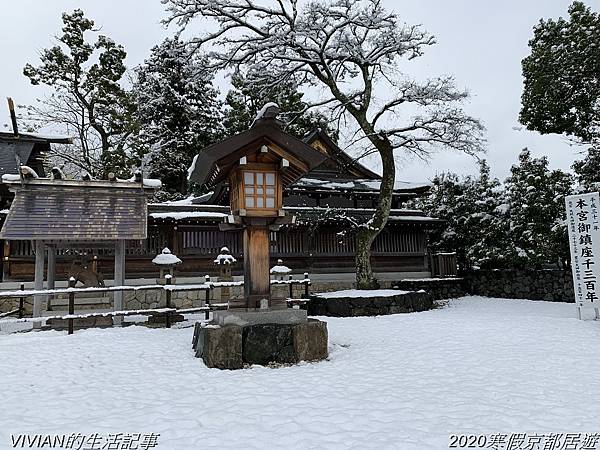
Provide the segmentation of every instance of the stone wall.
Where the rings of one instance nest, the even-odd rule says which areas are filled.
[[[476,295],[499,298],[510,298],[565,302],[574,302],[573,282],[571,272],[562,270],[477,270],[465,274],[463,278],[431,279],[404,279],[393,286],[403,290],[424,290],[430,293],[435,300],[461,297],[467,295]]]
[[[20,302],[19,298],[6,298],[4,299],[0,299],[0,313],[3,313],[16,310],[19,308]],[[24,297],[24,307],[25,315],[31,315],[33,308],[33,297]],[[16,316],[11,317],[17,317]]]
[[[572,275],[570,271],[560,270],[492,270],[488,271],[478,270],[470,273],[465,276],[470,294],[490,297],[528,299],[561,302],[574,302],[574,296]]]
[[[312,316],[352,317],[363,316],[372,316],[415,312],[428,310],[433,308],[433,299],[430,293],[421,291],[419,292],[409,292],[391,296],[371,297],[336,297],[330,298],[317,295],[311,295],[308,305],[308,314]]]

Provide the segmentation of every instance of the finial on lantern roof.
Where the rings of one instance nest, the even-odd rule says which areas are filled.
[[[270,120],[277,121],[277,117],[280,111],[278,104],[274,102],[268,102],[259,110],[252,123],[250,126],[250,129],[261,121],[266,120]]]

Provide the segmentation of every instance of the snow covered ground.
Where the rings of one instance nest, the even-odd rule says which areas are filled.
[[[328,318],[330,337],[330,361],[275,369],[260,367],[237,371],[208,370],[191,352],[192,329],[150,329],[134,326],[123,329],[78,331],[73,337],[61,332],[26,333],[0,336],[0,406],[0,448],[9,448],[11,433],[160,433],[158,449],[238,448],[346,448],[447,449],[451,433],[575,432],[600,432],[600,323],[575,320],[575,305],[469,297],[450,302],[445,308],[427,312],[371,318]]]

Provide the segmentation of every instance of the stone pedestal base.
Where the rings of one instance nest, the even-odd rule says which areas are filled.
[[[272,363],[288,364],[303,361],[314,361],[326,359],[328,355],[328,338],[327,323],[311,319],[300,323],[290,324],[264,323],[222,326],[214,325],[203,326],[199,323],[196,324],[192,344],[196,357],[202,358],[207,367],[225,369],[238,369],[243,368],[244,364],[253,364],[266,365]]]
[[[287,325],[303,323],[307,322],[307,312],[304,310],[289,309],[281,310],[242,310],[230,309],[221,311],[214,311],[212,321],[215,325],[224,326],[235,325],[242,326],[262,324],[275,324]]]

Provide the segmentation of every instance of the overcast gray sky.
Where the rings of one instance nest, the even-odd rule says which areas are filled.
[[[500,2],[473,0],[384,0],[389,8],[394,8],[407,23],[421,23],[439,41],[418,64],[408,63],[412,72],[423,78],[444,74],[454,75],[459,86],[468,88],[473,96],[466,108],[469,113],[481,119],[487,127],[488,151],[487,156],[494,175],[505,179],[521,148],[527,147],[536,155],[547,155],[553,167],[568,169],[581,149],[571,147],[561,136],[544,136],[523,130],[517,131],[522,85],[520,62],[528,53],[527,43],[532,35],[532,27],[542,18],[565,16],[571,0],[504,0]],[[31,86],[21,72],[26,62],[37,63],[40,49],[48,47],[61,28],[61,12],[80,8],[102,28],[102,32],[125,46],[128,53],[127,66],[131,68],[143,61],[150,49],[172,31],[163,28],[159,21],[164,17],[164,8],[159,0],[19,0],[1,0],[0,48],[2,56],[0,75],[0,124],[9,123],[5,97],[12,96],[18,104],[32,103],[45,92],[43,88]],[[461,173],[474,173],[476,165],[472,158],[454,153],[445,152],[436,154],[428,164],[418,161],[405,161],[399,169],[398,178],[409,181],[423,181],[442,171],[449,170]]]

